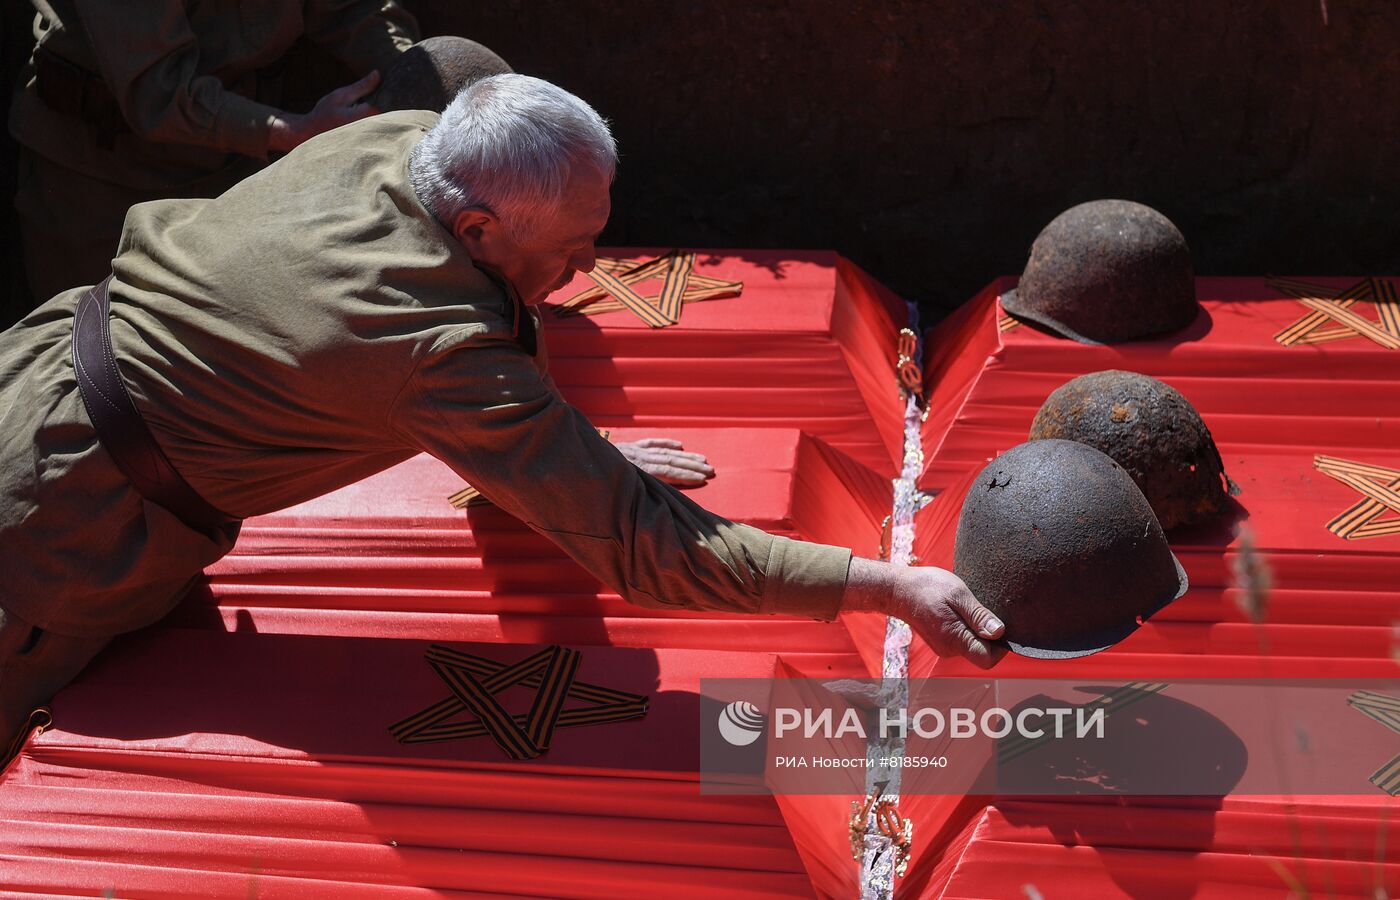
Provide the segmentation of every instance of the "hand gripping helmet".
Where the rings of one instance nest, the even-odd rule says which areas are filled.
[[[423,109],[441,113],[461,89],[474,82],[492,75],[512,73],[511,67],[493,51],[475,41],[453,36],[437,36],[421,41],[402,53],[382,75],[380,84],[368,102],[381,112],[409,109]]]
[[[1071,658],[1099,652],[1130,635],[1143,621],[1186,592],[1188,582],[1144,496],[1124,470],[1110,458],[1087,445],[1061,440],[1042,440],[1019,444],[986,466],[971,487],[963,506],[956,534],[954,568],[978,600],[1005,622],[1005,642],[1019,655],[1040,658]]]
[[[1176,331],[1191,324],[1197,313],[1192,263],[1184,237],[1164,215],[1144,205],[1122,200],[1101,200],[1074,206],[1051,221],[1036,238],[1017,288],[1001,297],[1007,313],[1083,343],[1112,344]]]
[[[1143,492],[1164,530],[1203,522],[1223,512],[1227,491],[1222,459],[1207,426],[1188,400],[1169,385],[1141,374],[1109,369],[1075,378],[1052,393],[1037,412],[1031,427],[1029,439],[1060,439],[1076,441],[1097,448],[1123,467]]]

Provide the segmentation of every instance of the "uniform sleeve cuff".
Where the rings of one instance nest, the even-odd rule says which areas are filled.
[[[801,542],[775,536],[770,553],[767,577],[769,588],[765,593],[760,609],[761,613],[805,616],[825,621],[834,621],[841,607],[850,565],[851,551],[845,548]]]
[[[218,146],[225,150],[264,160],[268,158],[269,146],[270,123],[281,111],[229,91],[216,117],[216,129],[218,137]]]

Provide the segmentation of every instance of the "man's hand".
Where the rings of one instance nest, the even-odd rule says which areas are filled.
[[[852,557],[842,610],[879,612],[902,619],[941,656],[962,655],[981,668],[991,668],[1006,652],[1006,647],[988,643],[1004,634],[1004,624],[978,602],[961,579],[951,572],[933,567],[906,567]]]
[[[666,483],[683,487],[700,485],[715,475],[715,471],[708,463],[706,457],[700,454],[684,451],[682,443],[671,439],[647,438],[635,442],[614,444],[625,458],[643,471]]]
[[[374,107],[361,101],[376,89],[381,77],[376,69],[354,83],[332,90],[318,101],[310,113],[303,115],[284,113],[274,118],[270,124],[269,149],[276,152],[288,152],[303,142],[321,133],[377,113]]]

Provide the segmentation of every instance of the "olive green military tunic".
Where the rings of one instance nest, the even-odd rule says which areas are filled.
[[[367,119],[320,136],[213,200],[157,200],[131,209],[113,267],[111,332],[121,371],[136,404],[177,470],[212,505],[238,518],[270,512],[333,490],[425,450],[442,460],[496,504],[552,540],[597,577],[636,604],[834,617],[845,585],[850,551],[786,540],[722,519],[633,467],[552,389],[540,366],[511,335],[518,301],[483,272],[419,202],[407,178],[409,152],[438,119],[432,112],[401,112]],[[0,338],[0,571],[0,606],[58,633],[93,635],[142,626],[168,610],[200,568],[229,550],[234,532],[200,535],[133,492],[97,442],[80,403],[68,358],[74,291],[52,299]]]
[[[42,99],[33,62],[22,72],[9,119],[9,130],[22,147],[16,204],[24,231],[26,266],[37,302],[61,290],[105,277],[127,208],[135,203],[169,197],[213,197],[262,165],[268,156],[269,122],[281,107],[281,84],[273,67],[303,35],[321,45],[357,74],[385,68],[418,38],[417,22],[393,0],[206,0],[196,3],[158,0],[36,0],[35,42],[69,73],[58,88],[84,91],[83,110],[57,109]]]

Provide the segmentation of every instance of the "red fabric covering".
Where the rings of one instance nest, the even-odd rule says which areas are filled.
[[[1304,315],[1308,310],[1254,278],[1198,278],[1202,311],[1193,325],[1167,338],[1108,346],[1087,346],[1022,325],[1000,333],[998,295],[1015,284],[1010,278],[996,281],[955,315],[928,334],[925,366],[931,412],[923,428],[926,469],[920,480],[921,490],[942,490],[967,468],[985,464],[991,453],[1023,441],[1035,411],[1051,391],[1076,376],[1104,369],[1127,369],[1164,380],[1182,392],[1204,416],[1217,441],[1260,450],[1277,447],[1335,447],[1371,451],[1400,447],[1400,351],[1388,350],[1360,337],[1326,344],[1286,347],[1275,342],[1272,336]],[[1313,279],[1345,287],[1347,279]]]
[[[543,312],[553,375],[564,395],[600,426],[688,427],[757,425],[798,428],[820,437],[884,477],[896,474],[902,457],[903,411],[895,374],[897,331],[907,323],[907,306],[849,262],[829,252],[715,250],[697,257],[695,272],[744,283],[742,296],[685,305],[679,325],[653,330],[628,311],[564,318]],[[560,302],[594,284],[581,274],[553,297]],[[605,256],[652,257],[659,251],[616,250]]]
[[[809,896],[811,888],[771,799],[696,795],[700,677],[766,677],[774,672],[774,654],[589,648],[577,676],[594,684],[651,696],[650,712],[642,720],[557,730],[548,756],[528,763],[511,763],[487,737],[412,746],[395,743],[386,727],[447,694],[423,658],[424,641],[224,633],[166,628],[129,638],[54,703],[59,728],[40,737],[0,792],[0,814],[7,820],[0,864],[4,885],[17,890],[180,896],[228,895],[325,896],[368,887],[608,898],[635,891],[682,896]],[[466,645],[459,648],[508,663],[537,649],[515,645]]]
[[[1299,798],[1295,803],[1267,798],[1227,798],[1223,801],[1136,799],[1127,804],[1111,801],[999,800],[978,812],[953,841],[924,895],[950,899],[1026,895],[1025,885],[1033,886],[1045,897],[1057,896],[1070,885],[1075,898],[1216,898],[1308,896],[1337,897],[1391,897],[1400,881],[1400,859],[1394,849],[1395,800],[1382,795],[1375,797]]]
[[[828,833],[845,823],[792,816],[771,798],[701,796],[696,782],[699,677],[762,677],[792,669],[841,678],[867,674],[843,626],[788,618],[645,610],[625,604],[545,541],[493,507],[453,510],[446,499],[462,485],[447,468],[422,456],[324,498],[247,522],[234,553],[209,570],[208,584],[158,627],[119,642],[55,702],[56,729],[37,737],[0,786],[0,888],[28,893],[174,897],[621,896],[849,896],[855,866],[828,853]],[[700,258],[698,271],[745,281],[743,297],[688,305],[678,326],[653,332],[624,313],[566,320],[545,313],[554,374],[564,393],[618,440],[667,435],[710,457],[720,475],[690,496],[731,518],[784,534],[875,552],[902,434],[894,349],[905,306],[833,254],[744,253]],[[513,763],[486,737],[436,744],[399,745],[386,728],[447,694],[422,657],[427,642],[476,642],[479,655],[513,662],[546,642],[582,650],[581,680],[651,696],[651,712],[642,720],[557,730],[550,750],[537,760]]]
[[[1397,677],[1393,624],[1400,612],[1400,536],[1347,542],[1325,530],[1326,523],[1360,498],[1357,493],[1312,468],[1315,452],[1396,467],[1400,460],[1400,354],[1359,339],[1306,347],[1283,347],[1272,336],[1307,312],[1254,279],[1199,279],[1204,312],[1191,329],[1167,339],[1105,347],[1084,346],[1022,326],[1001,333],[996,296],[1014,282],[1003,278],[930,334],[927,366],[932,409],[923,429],[927,462],[920,487],[941,493],[916,519],[916,552],[925,564],[951,566],[957,517],[978,470],[992,457],[1025,440],[1033,415],[1049,392],[1077,375],[1112,367],[1158,376],[1183,392],[1201,412],[1220,445],[1227,471],[1243,490],[1228,521],[1169,535],[1191,579],[1191,590],[1118,646],[1101,654],[1062,662],[1009,656],[994,671],[998,677],[1081,678],[1298,677]],[[929,840],[918,841],[905,896],[976,897],[1021,895],[1028,883],[1049,898],[1072,886],[1074,897],[1227,897],[1299,893],[1293,879],[1316,895],[1373,895],[1378,886],[1395,893],[1400,877],[1388,830],[1396,802],[1378,793],[1375,797],[1228,797],[1220,801],[1127,798],[1090,802],[1059,799],[907,798],[903,808]],[[1232,525],[1246,524],[1274,578],[1264,626],[1247,623],[1230,570],[1240,550]],[[917,640],[911,651],[911,675],[973,675],[978,671],[959,660],[939,659]]]
[[[936,354],[930,367],[951,386],[934,386],[935,404],[924,428],[930,450],[923,483],[944,490],[916,519],[916,552],[926,564],[951,566],[958,511],[976,473],[989,459],[1023,441],[1043,397],[1076,375],[1112,366],[1152,374],[1180,389],[1202,414],[1217,440],[1228,472],[1242,490],[1225,521],[1169,536],[1193,583],[1189,593],[1112,651],[1073,663],[1085,671],[1159,677],[1188,674],[1243,674],[1242,666],[1265,675],[1274,668],[1259,669],[1262,640],[1271,656],[1289,658],[1291,674],[1379,676],[1393,675],[1390,628],[1400,606],[1393,575],[1400,560],[1400,536],[1348,541],[1327,532],[1326,523],[1361,498],[1355,491],[1313,469],[1315,452],[1395,466],[1400,459],[1400,355],[1360,339],[1308,347],[1283,347],[1271,336],[1306,312],[1296,301],[1280,299],[1256,279],[1200,279],[1203,316],[1174,343],[1171,339],[1092,348],[1024,327],[998,332],[996,293],[1009,285],[999,281],[929,337],[931,345],[962,348],[963,358],[945,361]],[[1240,543],[1231,533],[1237,522],[1246,525],[1274,577],[1267,624],[1262,630],[1246,624],[1230,574]],[[997,671],[1046,677],[1066,670],[1064,662],[1036,662],[1016,657]],[[920,646],[913,671],[927,674],[936,664]],[[976,373],[971,362],[984,346],[992,349]]]
[[[1165,677],[1287,674],[1297,677],[1391,677],[1398,671],[1391,657],[1394,620],[1400,606],[1394,575],[1400,562],[1400,538],[1346,541],[1325,530],[1326,521],[1356,500],[1357,494],[1311,470],[1311,455],[1242,455],[1228,445],[1222,448],[1227,470],[1243,489],[1237,501],[1249,517],[1242,520],[1253,532],[1256,550],[1272,571],[1274,589],[1269,593],[1266,625],[1251,625],[1239,605],[1241,591],[1234,585],[1230,567],[1238,554],[1239,538],[1230,536],[1228,522],[1172,533],[1173,548],[1191,578],[1191,590],[1112,650],[1072,662],[1008,657],[997,673],[1056,678],[1068,668],[1105,675],[1110,670],[1134,677]],[[923,562],[950,568],[958,513],[973,478],[965,475],[918,515],[918,544]],[[960,668],[953,660],[935,661],[920,644],[913,667],[923,673]],[[1287,669],[1262,661],[1267,656],[1288,658]]]
[[[854,649],[841,626],[802,619],[646,609],[627,604],[568,559],[560,549],[489,505],[454,510],[445,499],[462,485],[459,478],[440,462],[422,455],[347,488],[272,515],[247,520],[233,553],[209,569],[209,592],[186,603],[168,622],[269,632],[580,644],[758,650],[797,653],[850,653]],[[707,454],[719,475],[688,495],[719,514],[771,531],[875,553],[881,520],[890,506],[890,485],[836,450],[791,429],[616,429],[611,438],[620,442],[660,434],[681,440],[688,448]]]

